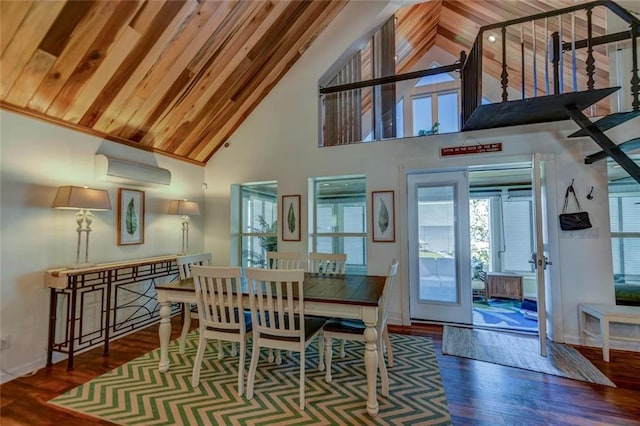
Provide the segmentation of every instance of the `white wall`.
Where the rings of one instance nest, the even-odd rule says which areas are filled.
[[[408,264],[406,222],[406,172],[413,170],[456,169],[475,164],[494,164],[529,161],[533,152],[541,152],[551,159],[549,173],[556,178],[550,185],[549,211],[553,269],[551,289],[554,303],[552,314],[554,337],[557,341],[578,342],[577,305],[582,302],[614,303],[606,177],[603,163],[587,166],[582,163],[585,155],[599,150],[593,141],[586,138],[566,140],[565,136],[578,128],[572,121],[468,133],[450,134],[326,148],[318,148],[318,80],[329,66],[377,19],[387,12],[379,2],[350,2],[229,140],[229,147],[218,151],[207,165],[205,175],[208,182],[205,247],[213,252],[216,263],[227,264],[230,260],[230,184],[277,180],[279,194],[302,194],[302,242],[279,242],[279,249],[307,251],[308,194],[307,183],[309,177],[354,174],[366,174],[368,191],[386,189],[396,190],[397,238],[396,243],[368,243],[368,273],[383,274],[392,257],[399,257],[401,267],[390,315],[392,322],[408,324]],[[558,229],[557,219],[565,189],[571,179],[575,179],[575,185],[584,208],[590,212],[594,229],[568,234]],[[503,141],[503,153],[465,157],[439,158],[439,147]],[[597,196],[590,202],[584,198],[592,185]]]
[[[169,200],[186,198],[199,201],[204,212],[202,187],[204,171],[202,167],[145,152],[2,110],[0,114],[1,137],[0,236],[1,241],[0,304],[0,336],[10,335],[10,347],[0,353],[0,362],[2,382],[13,378],[12,374],[22,374],[45,365],[49,301],[49,293],[44,284],[44,272],[48,269],[69,265],[75,262],[76,237],[74,212],[67,210],[57,210],[50,208],[59,185],[81,185],[108,190],[112,206],[112,211],[95,212],[90,239],[90,262],[99,263],[177,253],[181,248],[180,217],[166,214]],[[96,180],[94,173],[94,156],[97,151],[141,162],[153,163],[172,172],[172,184],[167,187],[139,187]],[[141,245],[121,246],[116,245],[117,191],[119,187],[144,190],[146,198],[145,242]],[[203,249],[203,216],[192,218],[190,246],[193,252]]]

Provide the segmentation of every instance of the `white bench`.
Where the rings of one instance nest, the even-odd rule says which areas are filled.
[[[580,339],[583,346],[585,343],[585,335],[601,339],[602,345],[603,357],[604,361],[609,362],[610,330],[610,323],[636,324],[640,325],[640,307],[636,306],[611,305],[603,304],[581,304],[578,306],[579,316]],[[600,326],[600,334],[598,335],[588,330],[586,322],[587,315],[591,316],[599,320]],[[637,341],[637,338],[620,337],[615,337],[620,340],[624,340]]]

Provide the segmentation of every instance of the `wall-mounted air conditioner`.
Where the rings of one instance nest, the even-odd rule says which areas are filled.
[[[169,170],[146,164],[134,162],[112,157],[102,154],[96,154],[94,159],[95,173],[97,179],[131,184],[136,185],[170,185],[171,181],[171,173]]]

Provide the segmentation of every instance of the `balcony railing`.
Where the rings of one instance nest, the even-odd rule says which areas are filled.
[[[604,99],[592,107],[589,116],[603,116],[611,112],[638,111],[640,84],[637,56],[638,19],[612,1],[601,0],[481,27],[475,41],[462,66],[463,125],[481,104],[483,96],[497,98],[503,101],[621,86],[613,103],[610,99]],[[491,67],[500,71],[499,88],[487,76],[486,70]]]

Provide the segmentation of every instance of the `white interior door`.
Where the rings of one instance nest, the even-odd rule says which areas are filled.
[[[408,194],[408,224],[410,299],[411,319],[468,324],[472,323],[471,265],[469,227],[469,206],[468,177],[465,171],[456,172],[411,174],[407,176]]]
[[[534,241],[534,245],[535,251],[532,255],[531,261],[535,266],[537,286],[537,302],[539,347],[541,356],[547,356],[547,346],[546,342],[547,338],[546,283],[549,275],[548,272],[549,259],[547,223],[546,206],[546,182],[544,170],[544,163],[541,159],[541,155],[537,152],[533,157],[533,171],[534,195],[533,199],[535,224]]]

